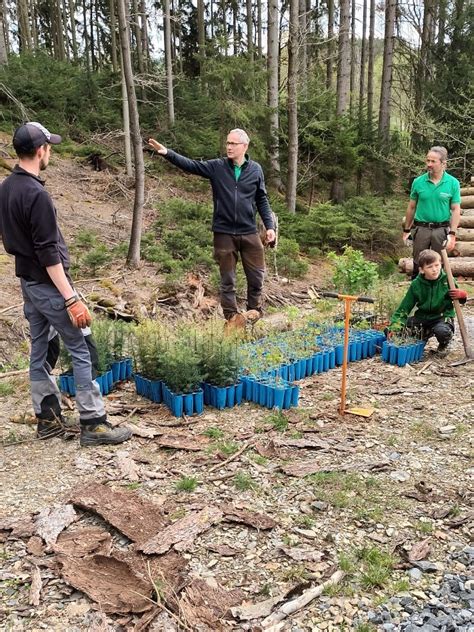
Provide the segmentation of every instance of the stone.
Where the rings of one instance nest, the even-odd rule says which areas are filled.
[[[418,568],[414,567],[416,568],[412,568],[406,573],[409,575],[410,581],[414,582],[418,582],[421,579],[422,575],[422,571]]]

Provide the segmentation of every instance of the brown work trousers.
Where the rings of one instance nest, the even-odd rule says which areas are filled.
[[[262,292],[265,273],[265,258],[263,245],[258,234],[235,235],[220,233],[214,233],[214,257],[219,266],[221,283],[220,284],[220,298],[224,316],[228,320],[238,312],[236,296],[236,268],[239,256],[240,256],[247,281],[247,310],[262,310]]]
[[[413,260],[414,264],[412,278],[416,278],[419,270],[418,265],[418,258],[421,251],[427,249],[431,249],[441,254],[443,244],[447,239],[449,227],[441,227],[431,228],[423,226],[415,226],[412,231],[413,241]]]

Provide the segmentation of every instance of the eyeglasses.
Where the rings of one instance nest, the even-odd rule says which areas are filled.
[[[242,144],[246,144],[242,142],[226,142],[226,146],[228,146],[232,147]]]

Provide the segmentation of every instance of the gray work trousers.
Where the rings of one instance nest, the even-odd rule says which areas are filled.
[[[73,326],[64,305],[64,299],[55,286],[21,279],[21,286],[24,302],[24,313],[29,323],[31,342],[30,367],[30,380],[33,408],[37,417],[45,419],[55,418],[60,410],[60,394],[55,378],[50,374],[46,360],[48,351],[48,340],[51,325],[58,332],[71,355],[76,388],[76,398],[81,424],[85,425],[98,423],[106,419],[105,409],[98,384],[92,380],[92,366],[90,352],[81,329]]]
[[[421,251],[427,249],[431,249],[441,254],[443,244],[447,239],[449,227],[441,227],[431,228],[424,226],[415,226],[412,231],[413,241],[413,260],[414,264],[412,278],[415,279],[419,272],[418,263],[418,258]]]

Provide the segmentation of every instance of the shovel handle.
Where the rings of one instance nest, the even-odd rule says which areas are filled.
[[[331,292],[326,291],[322,291],[318,293],[323,297],[328,298],[335,298],[341,300],[343,300],[347,298],[359,302],[373,303],[376,301],[370,297],[360,296],[353,296],[347,295]]]
[[[471,359],[474,358],[474,354],[469,345],[469,340],[467,332],[461,307],[457,299],[453,299],[453,303],[455,310],[461,335],[466,356]],[[441,255],[448,282],[448,285],[451,290],[456,289],[456,287],[452,273],[446,249],[441,249]]]

